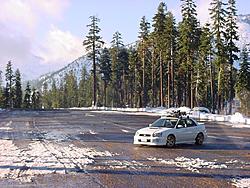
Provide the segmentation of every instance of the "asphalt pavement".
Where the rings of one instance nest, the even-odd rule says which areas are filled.
[[[133,145],[133,136],[137,130],[146,126],[158,118],[157,116],[140,115],[118,112],[66,110],[40,111],[19,111],[4,111],[0,113],[0,187],[131,187],[204,187],[232,187],[239,186],[250,179],[250,128],[234,128],[229,124],[210,122],[205,122],[208,134],[208,139],[204,145],[200,146],[189,144],[181,144],[173,148],[161,147],[137,146]]]

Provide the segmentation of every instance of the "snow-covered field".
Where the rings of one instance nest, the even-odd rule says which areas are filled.
[[[46,174],[63,174],[80,170],[84,170],[85,166],[94,162],[95,157],[103,156],[107,156],[109,157],[115,155],[107,151],[98,151],[94,148],[82,147],[78,147],[72,144],[66,146],[62,144],[49,141],[45,140],[41,141],[34,141],[29,144],[26,148],[20,148],[15,145],[12,140],[0,140],[0,178],[5,178],[18,180],[22,182],[31,182],[33,177],[37,175]]]

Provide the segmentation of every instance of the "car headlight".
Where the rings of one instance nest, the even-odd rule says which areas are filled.
[[[135,134],[137,137],[139,135],[139,131],[138,130]]]
[[[153,133],[153,137],[162,137],[162,133]]]

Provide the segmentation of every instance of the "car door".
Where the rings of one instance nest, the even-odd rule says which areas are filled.
[[[191,119],[187,118],[189,119],[186,119],[186,123],[187,127],[186,129],[187,133],[187,138],[186,138],[187,140],[185,141],[189,142],[193,142],[195,139],[198,133],[197,134],[198,129],[197,131],[197,126],[195,122]]]
[[[186,123],[184,119],[179,119],[177,123],[175,132],[176,140],[177,143],[182,143],[186,141],[188,137],[187,138],[186,131]]]

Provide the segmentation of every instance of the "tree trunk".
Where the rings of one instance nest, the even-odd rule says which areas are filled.
[[[160,50],[160,105],[162,108],[163,104],[163,74],[162,59],[162,53]]]
[[[173,54],[173,44],[171,47],[171,82],[172,96],[172,106],[175,106],[175,98],[174,83],[174,69]]]
[[[170,95],[171,85],[170,87],[171,83],[171,69],[170,71],[171,67],[171,62],[172,61],[168,62],[168,92],[167,101],[168,99],[167,105],[168,103],[167,107],[170,108],[171,103],[170,99]]]
[[[155,86],[154,82],[155,80],[154,69],[155,59],[154,54],[155,56],[154,52],[154,48],[153,47],[152,58],[152,62],[151,77],[151,82],[152,96],[151,100],[152,102],[152,107],[156,106],[155,105]]]
[[[93,104],[91,105],[96,106],[96,91],[97,87],[96,78],[96,62],[95,55],[96,57],[95,50],[95,41],[93,44]]]

